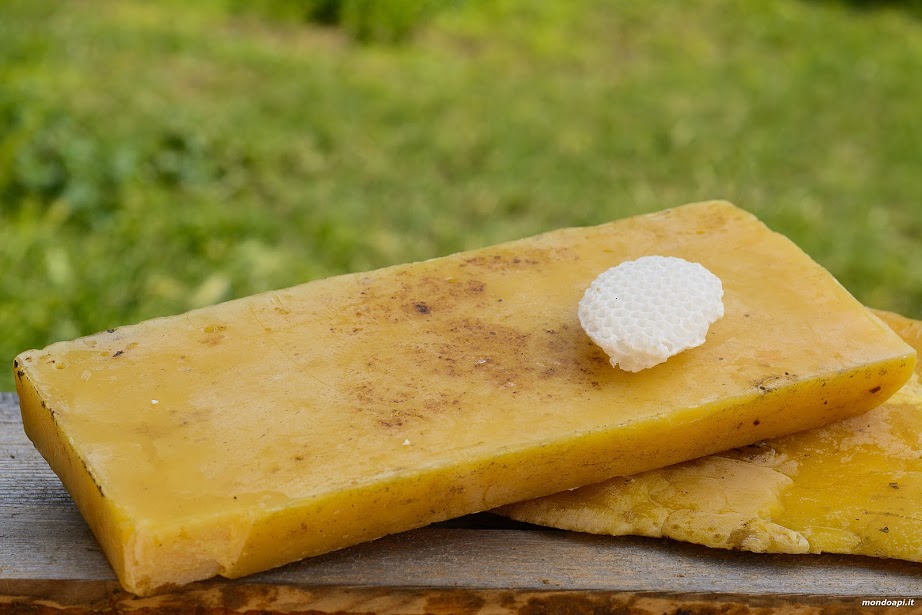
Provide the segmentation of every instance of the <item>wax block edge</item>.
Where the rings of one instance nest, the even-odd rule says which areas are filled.
[[[835,419],[856,415],[880,404],[905,383],[915,366],[915,354],[908,354],[777,388],[768,388],[757,394],[708,404],[678,412],[662,430],[651,430],[642,421],[621,430],[616,439],[604,431],[572,435],[567,440],[506,452],[494,458],[432,468],[300,503],[287,509],[266,512],[263,517],[250,519],[245,544],[232,550],[237,552],[237,561],[216,562],[203,559],[185,576],[161,582],[153,580],[163,573],[157,542],[188,558],[190,548],[216,520],[212,518],[201,520],[202,529],[187,525],[148,534],[142,523],[129,523],[110,502],[66,439],[41,437],[43,432],[60,434],[51,408],[46,408],[32,382],[16,373],[26,432],[68,488],[80,509],[113,565],[125,589],[144,596],[217,574],[234,578],[411,528],[404,524],[379,524],[372,530],[362,527],[337,528],[342,536],[317,537],[330,527],[323,521],[330,507],[349,505],[390,512],[401,511],[395,518],[425,517],[427,523],[598,482],[616,475],[632,474],[780,435],[815,427]],[[828,403],[824,413],[816,413],[813,405],[789,403],[798,388],[828,389]],[[619,449],[641,445],[645,454],[618,458]],[[240,523],[239,515],[230,514],[221,524]],[[560,459],[567,459],[567,470],[561,470]],[[314,545],[309,550],[299,546],[299,542]],[[727,415],[735,415],[736,427],[728,420]]]

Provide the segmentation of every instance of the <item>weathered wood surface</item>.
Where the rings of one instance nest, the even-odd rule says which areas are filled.
[[[663,540],[605,537],[534,528],[482,514],[390,537],[234,581],[220,580],[198,583],[166,595],[139,600],[120,590],[108,563],[63,487],[24,435],[15,394],[0,394],[0,612],[171,612],[182,610],[210,613],[268,611],[324,613],[622,613],[695,612],[757,613],[781,607],[792,613],[887,612],[888,608],[862,606],[862,600],[915,600],[922,606],[922,564],[859,557],[762,555],[721,551]],[[907,604],[892,611],[906,614],[914,609]]]

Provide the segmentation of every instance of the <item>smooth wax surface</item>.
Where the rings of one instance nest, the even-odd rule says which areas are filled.
[[[15,364],[25,430],[73,496],[126,589],[140,594],[217,575],[235,577],[428,523],[663,466],[858,414],[882,402],[907,381],[916,353],[792,243],[731,204],[710,201],[590,228],[569,229],[433,260],[327,279],[114,330],[20,354]],[[622,261],[650,254],[676,256],[703,264],[723,281],[725,316],[711,327],[706,343],[636,375],[615,369],[579,327],[576,304],[597,274]]]

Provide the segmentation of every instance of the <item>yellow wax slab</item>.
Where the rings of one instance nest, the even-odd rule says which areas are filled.
[[[791,242],[730,203],[708,201],[590,228],[568,229],[433,260],[323,280],[105,332],[22,354],[14,362],[25,430],[73,496],[126,589],[139,594],[216,575],[235,577],[428,523],[674,463],[861,413],[881,403],[907,381],[916,353]],[[681,257],[704,265],[723,280],[726,315],[711,327],[706,343],[636,375],[615,369],[579,327],[576,304],[597,274],[625,260],[652,254]]]
[[[502,508],[498,512],[523,521],[597,534],[662,536],[712,547],[779,553],[810,553],[831,552],[922,561],[922,384],[919,367],[908,383],[884,404],[864,414],[801,433],[762,442],[704,458]],[[907,341],[922,352],[922,323],[888,313],[877,313]]]

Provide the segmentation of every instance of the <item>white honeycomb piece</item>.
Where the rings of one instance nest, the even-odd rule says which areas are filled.
[[[578,314],[582,326],[591,339],[609,355],[611,364],[626,371],[635,372],[663,363],[671,356],[704,343],[709,326],[724,315],[722,283],[720,279],[703,266],[680,258],[660,256],[645,256],[635,260],[624,262],[600,274],[586,291],[579,304]]]

